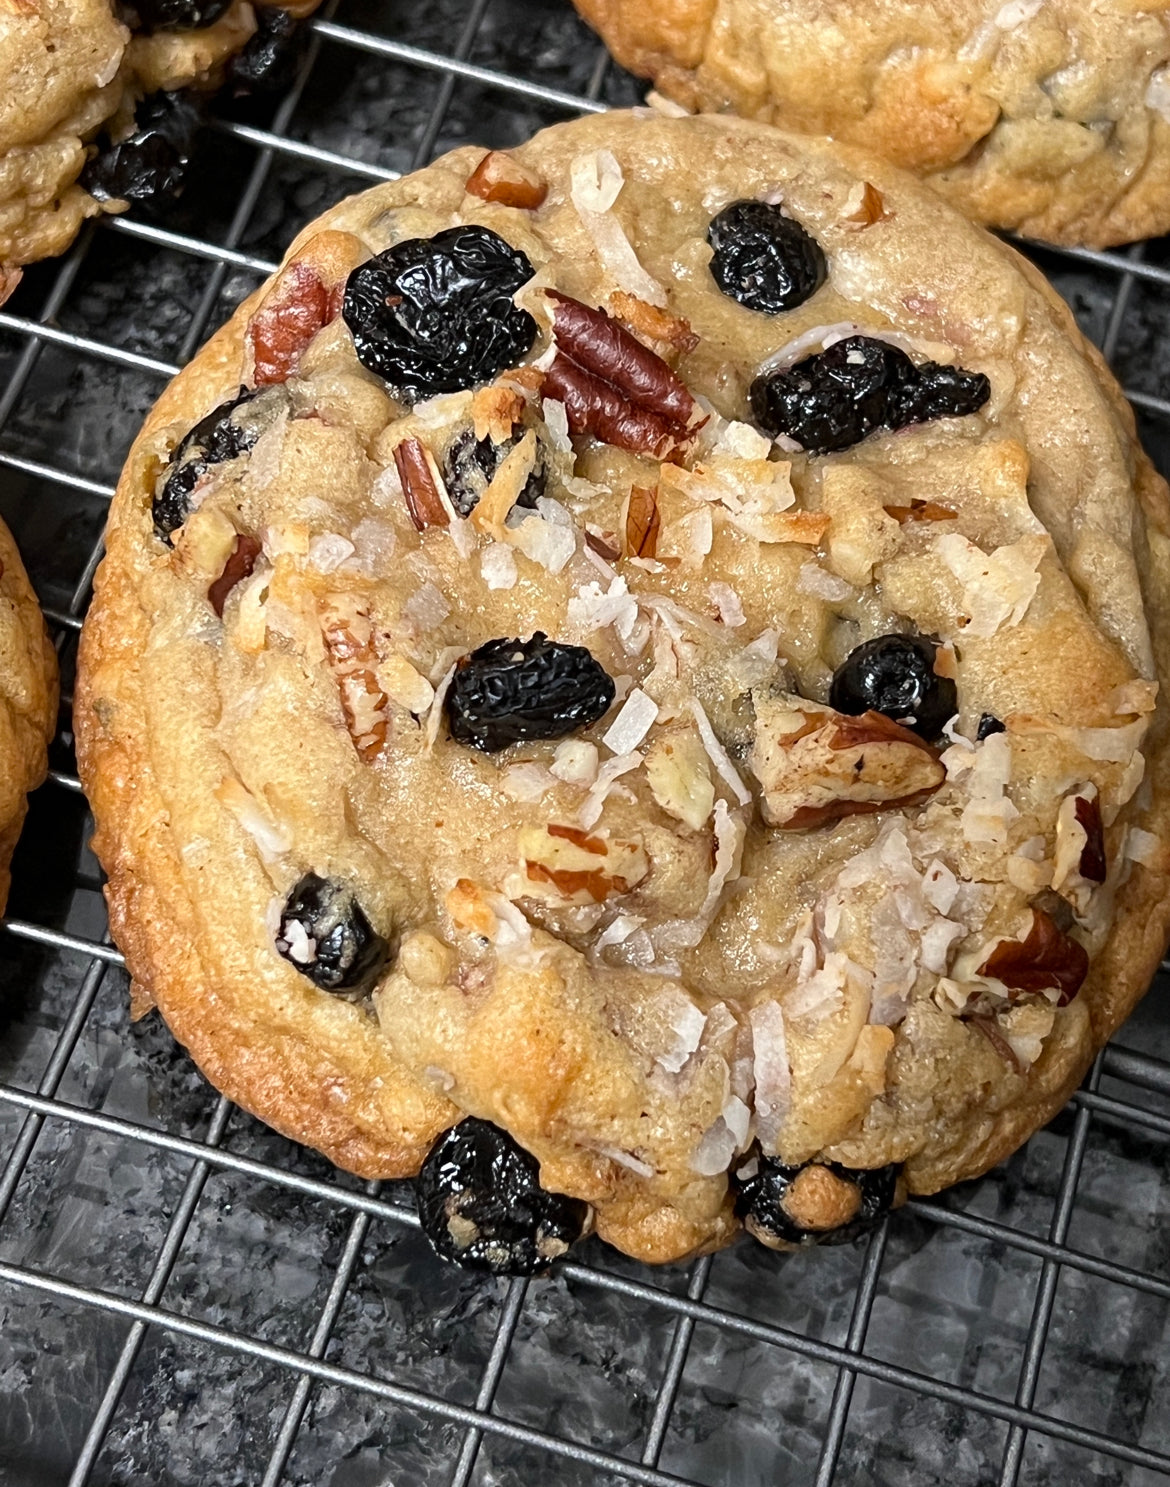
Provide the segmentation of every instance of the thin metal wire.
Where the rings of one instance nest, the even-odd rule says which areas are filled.
[[[1090,1084],[1074,1097],[1074,1127],[1049,1234],[1041,1237],[937,1203],[915,1200],[910,1211],[936,1224],[1002,1243],[1042,1261],[1016,1399],[1010,1403],[866,1356],[865,1339],[885,1251],[885,1229],[873,1236],[863,1264],[844,1346],[828,1344],[710,1305],[704,1298],[711,1260],[695,1265],[685,1295],[575,1263],[561,1267],[565,1280],[658,1307],[674,1317],[673,1334],[639,1464],[495,1417],[491,1410],[524,1305],[526,1282],[515,1281],[507,1291],[474,1409],[322,1361],[372,1220],[417,1227],[417,1215],[371,1191],[310,1179],[218,1147],[229,1107],[221,1101],[205,1141],[187,1139],[62,1102],[59,1085],[110,964],[123,964],[112,946],[18,919],[2,926],[16,937],[87,957],[86,971],[36,1093],[0,1086],[0,1101],[26,1112],[0,1177],[0,1220],[9,1204],[46,1118],[141,1141],[193,1163],[141,1300],[136,1303],[17,1266],[0,1266],[0,1279],[130,1319],[131,1327],[70,1479],[80,1487],[96,1462],[146,1328],[152,1325],[277,1364],[297,1379],[265,1470],[262,1487],[281,1482],[315,1386],[330,1381],[465,1427],[450,1487],[468,1487],[483,1435],[499,1436],[630,1480],[660,1485],[686,1481],[657,1469],[694,1330],[700,1324],[777,1347],[838,1370],[817,1470],[816,1487],[829,1487],[836,1478],[856,1376],[865,1376],[1008,1423],[1000,1483],[1015,1483],[1029,1430],[1159,1472],[1170,1468],[1170,1458],[1035,1411],[1034,1404],[1060,1267],[1074,1269],[1164,1300],[1170,1298],[1170,1281],[1068,1248],[1068,1228],[1091,1121],[1115,1121],[1170,1136],[1170,1117],[1098,1091],[1102,1073],[1161,1094],[1170,1094],[1170,1064],[1115,1047],[1098,1058]],[[347,1237],[308,1347],[303,1354],[168,1312],[159,1304],[208,1175],[213,1170],[233,1170],[352,1211]],[[107,220],[100,229],[213,264],[178,360],[185,361],[203,338],[229,268],[267,275],[276,265],[238,247],[273,161],[281,156],[370,181],[394,180],[397,172],[290,137],[287,133],[312,57],[268,130],[221,119],[214,127],[260,152],[223,244],[125,217]],[[604,52],[583,96],[493,71],[469,61],[488,0],[473,0],[451,54],[442,54],[339,25],[327,14],[314,20],[315,41],[368,53],[440,76],[430,117],[415,145],[416,164],[430,158],[455,87],[461,80],[570,113],[599,112]],[[46,345],[163,377],[178,369],[168,362],[64,330],[55,323],[94,239],[92,225],[64,260],[36,321],[0,312],[0,328],[22,337],[25,343],[0,401],[1,432]],[[1144,261],[1140,247],[1123,254],[1066,249],[1060,257],[1119,277],[1102,350],[1113,359],[1137,282],[1170,287],[1170,270]],[[0,466],[91,498],[110,499],[110,486],[1,450]],[[78,577],[67,611],[46,611],[62,642],[77,630],[101,549],[96,544]],[[1131,389],[1130,401],[1155,416],[1170,417],[1170,399]],[[58,788],[77,791],[76,777],[61,769],[49,777]]]

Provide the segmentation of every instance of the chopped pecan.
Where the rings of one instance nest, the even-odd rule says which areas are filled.
[[[883,194],[870,182],[864,182],[853,188],[846,203],[851,210],[842,216],[842,222],[854,230],[860,230],[893,215],[885,211]]]
[[[549,290],[558,351],[544,383],[544,395],[564,402],[571,432],[589,435],[633,452],[665,458],[684,445],[698,426],[698,407],[689,390],[664,361],[605,312]]]
[[[1052,988],[1059,991],[1057,1006],[1065,1006],[1075,997],[1086,977],[1089,965],[1088,953],[1080,943],[1062,932],[1052,918],[1043,910],[1033,907],[1031,924],[1025,940],[1002,940],[978,969],[977,974],[999,980],[1012,991],[1038,993]]]
[[[1022,1075],[1027,1071],[1009,1042],[1000,1029],[994,1016],[987,1014],[976,1014],[964,1019],[981,1033],[1005,1062],[1010,1065],[1017,1074]]]
[[[625,525],[625,546],[627,555],[653,559],[656,555],[661,520],[655,492],[652,488],[633,486],[630,493]]]
[[[242,534],[237,536],[221,574],[208,588],[208,598],[217,616],[222,617],[227,598],[233,588],[252,573],[256,560],[262,549],[261,542],[251,535]]]
[[[312,266],[298,261],[291,264],[281,275],[248,325],[247,340],[254,364],[253,382],[258,386],[285,382],[296,370],[302,354],[315,335],[339,314],[344,286],[327,287]]]
[[[958,515],[953,509],[931,500],[912,498],[909,506],[895,505],[885,505],[883,511],[901,526],[913,521],[941,521],[955,519]]]
[[[612,314],[635,335],[655,349],[655,344],[684,356],[698,345],[700,337],[694,333],[687,319],[672,314],[620,289],[610,295],[608,301]]]
[[[342,707],[349,733],[359,755],[367,764],[377,757],[386,742],[389,724],[389,700],[375,676],[378,663],[371,620],[358,601],[350,596],[339,596],[323,613],[322,630],[331,666],[337,679]]]
[[[547,885],[553,889],[556,902],[574,904],[601,903],[611,896],[629,892],[648,872],[648,860],[640,843],[632,841],[612,841],[589,835],[576,827],[552,823],[545,828],[529,828],[520,832],[519,847],[526,878],[530,883]]]
[[[1077,796],[1074,807],[1075,819],[1085,832],[1086,840],[1080,855],[1079,872],[1086,880],[1097,883],[1105,882],[1107,874],[1107,861],[1103,827],[1098,797],[1089,798]]]
[[[409,438],[396,445],[393,454],[408,511],[417,530],[421,531],[430,526],[449,526],[449,515],[441,498],[435,472],[425,448],[417,438]]]
[[[617,534],[606,533],[587,524],[584,530],[585,542],[590,548],[606,561],[611,563],[615,562],[621,558],[622,552],[617,540]]]
[[[909,730],[873,710],[853,718],[795,697],[756,698],[757,728],[750,764],[763,789],[763,816],[771,825],[787,829],[806,829],[847,816],[921,803],[940,787],[946,776],[937,751]]]
[[[466,181],[465,190],[485,201],[524,210],[534,210],[540,207],[547,195],[548,187],[544,180],[503,151],[488,151]]]

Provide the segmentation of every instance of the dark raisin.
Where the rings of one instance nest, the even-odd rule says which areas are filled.
[[[827,265],[824,251],[799,223],[784,214],[779,206],[756,200],[744,200],[730,204],[709,223],[708,240],[714,251],[709,270],[721,291],[751,310],[773,315],[795,308],[811,297],[827,278]]]
[[[495,752],[519,741],[559,738],[591,724],[605,713],[615,696],[615,684],[587,648],[550,641],[541,631],[527,641],[504,639],[492,640],[466,656],[455,670],[445,703],[451,735],[456,741],[485,752]]]
[[[252,447],[259,436],[259,428],[239,424],[231,416],[234,410],[257,396],[258,389],[241,389],[236,397],[214,409],[196,424],[171,453],[166,480],[153,499],[152,510],[155,532],[167,545],[171,545],[171,534],[185,522],[191,511],[191,497],[198,482],[208,467],[234,458]]]
[[[402,398],[410,402],[483,384],[514,364],[531,348],[538,330],[533,317],[512,303],[512,295],[534,275],[528,258],[495,233],[480,226],[458,226],[428,238],[402,241],[358,267],[348,276],[342,314],[352,334],[359,361],[382,378]]]
[[[1006,728],[1004,723],[992,714],[984,712],[981,716],[977,728],[976,740],[981,742],[991,735],[1005,732]]]
[[[504,459],[518,441],[518,436],[497,445],[488,437],[477,441],[470,427],[456,435],[444,457],[443,476],[452,503],[460,516],[467,517],[475,507]],[[536,509],[537,500],[545,491],[545,476],[541,448],[538,443],[536,462],[515,504],[528,509]]]
[[[79,184],[97,200],[124,200],[150,206],[163,206],[181,189],[202,117],[201,109],[189,94],[178,92],[158,92],[142,100],[136,108],[133,133],[117,142],[105,141],[83,169]]]
[[[198,29],[213,25],[229,8],[232,0],[128,0],[124,9],[136,16],[139,28],[148,32]]]
[[[947,721],[957,713],[957,693],[954,681],[935,673],[935,646],[925,637],[894,634],[873,638],[854,649],[834,673],[830,690],[830,705],[839,712],[857,716],[872,709],[906,725],[929,742],[939,737]]]
[[[528,1275],[545,1268],[581,1237],[588,1219],[588,1206],[582,1201],[540,1188],[538,1161],[503,1130],[484,1120],[468,1117],[440,1137],[426,1157],[415,1183],[422,1230],[440,1257],[468,1268],[509,1275]]]
[[[767,433],[792,438],[809,454],[822,454],[849,448],[880,429],[892,430],[939,417],[965,415],[977,411],[991,394],[987,377],[929,362],[917,367],[902,351],[886,342],[865,336],[851,336],[801,361],[788,370],[763,373],[752,383],[749,395],[754,418]]]
[[[332,993],[365,990],[384,966],[389,956],[389,943],[375,932],[348,885],[308,872],[292,888],[282,912],[275,943],[277,952],[317,986]]]
[[[244,47],[228,64],[227,77],[236,94],[267,93],[284,91],[291,85],[306,51],[311,32],[304,22],[296,19],[280,5],[270,4],[256,7],[257,30]]]
[[[874,1169],[850,1169],[834,1162],[820,1161],[788,1166],[775,1159],[757,1154],[731,1175],[736,1210],[748,1232],[762,1244],[775,1249],[822,1244],[836,1245],[852,1241],[875,1227],[890,1210],[895,1197],[900,1164]]]

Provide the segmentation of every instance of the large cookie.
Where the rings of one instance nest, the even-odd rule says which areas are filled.
[[[924,177],[977,221],[1057,243],[1101,247],[1170,231],[1170,24],[1164,3],[1135,6],[1126,0],[956,0],[930,5],[911,0],[575,0],[624,67],[654,79],[658,88],[688,109],[728,112],[857,144]]]
[[[266,68],[279,67],[295,18],[314,10],[317,0],[261,0],[257,9],[245,0],[145,0],[137,7],[117,7],[109,0],[0,0],[0,303],[19,277],[18,267],[64,251],[85,219],[102,211],[123,211],[128,190],[144,197],[173,189],[191,145],[198,114],[180,90],[218,87],[228,73],[243,86],[251,86]],[[104,137],[104,159],[95,163],[93,142]]]
[[[735,119],[665,119],[642,111],[565,123],[506,156],[462,148],[422,172],[343,202],[300,236],[285,263],[165,392],[133,448],[118,490],[82,646],[76,733],[114,925],[143,1007],[153,1000],[213,1083],[268,1121],[363,1175],[410,1174],[464,1112],[478,1118],[428,1163],[422,1196],[449,1249],[500,1267],[554,1254],[581,1214],[495,1200],[534,1181],[592,1206],[600,1234],[633,1255],[657,1261],[726,1242],[742,1217],[768,1243],[855,1232],[905,1187],[923,1193],[985,1170],[1053,1114],[1148,983],[1167,933],[1167,491],[1134,442],[1130,411],[1061,303],[1025,262],[891,166]]]
[[[10,879],[9,863],[27,811],[26,794],[44,780],[47,767],[47,746],[55,733],[58,705],[58,673],[56,653],[48,637],[44,621],[14,541],[6,526],[0,521],[0,914],[7,901]]]

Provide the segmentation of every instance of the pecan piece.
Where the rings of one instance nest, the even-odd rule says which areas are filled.
[[[633,486],[630,493],[625,524],[625,543],[627,555],[655,559],[661,524],[661,519],[655,492],[652,488]]]
[[[851,815],[916,804],[926,799],[945,782],[945,770],[934,747],[880,713],[870,711],[858,716],[846,716],[793,695],[756,699],[757,729],[750,764],[763,789],[763,816],[771,825],[785,829],[806,829]]]
[[[1056,1005],[1065,1006],[1075,997],[1086,977],[1089,965],[1088,953],[1080,943],[1062,932],[1052,918],[1043,910],[1033,907],[1031,924],[1025,940],[1002,940],[978,969],[977,974],[999,980],[1012,991],[1034,993],[1056,988],[1059,993]]]
[[[222,617],[227,598],[233,588],[252,573],[256,560],[262,549],[261,541],[250,535],[242,534],[237,536],[220,576],[208,588],[208,599],[218,617]]]
[[[605,443],[662,459],[680,449],[695,430],[698,407],[689,390],[665,362],[607,314],[550,289],[557,353],[544,383],[544,395],[564,402],[571,432],[593,435]]]
[[[1107,862],[1104,835],[1099,800],[1096,796],[1089,798],[1079,796],[1075,798],[1074,813],[1077,822],[1085,832],[1086,840],[1080,856],[1079,869],[1081,876],[1090,882],[1103,883],[1107,875]]]
[[[322,631],[331,667],[336,678],[347,728],[359,756],[368,763],[375,759],[385,744],[389,727],[389,700],[375,676],[378,663],[372,620],[355,598],[338,594],[323,614]]]
[[[488,151],[465,182],[465,190],[485,201],[524,210],[534,210],[540,207],[547,195],[548,187],[544,180],[503,151]]]
[[[245,348],[253,367],[253,386],[282,383],[296,372],[301,356],[317,333],[339,316],[344,296],[346,276],[368,253],[355,235],[328,229],[309,240],[296,258],[279,271],[248,324],[245,335]]]
[[[608,301],[612,314],[628,329],[652,348],[662,347],[681,355],[689,354],[699,343],[700,337],[694,333],[688,321],[619,289],[611,294]]]
[[[441,498],[435,473],[427,451],[418,438],[408,438],[396,445],[393,454],[408,511],[417,530],[421,531],[430,526],[449,526],[449,515]]]
[[[869,181],[854,186],[845,204],[852,209],[841,217],[842,223],[852,230],[861,230],[891,216],[885,209],[883,194]]]
[[[640,843],[632,841],[612,841],[590,835],[574,826],[551,823],[545,828],[528,828],[519,833],[519,847],[526,878],[531,885],[547,885],[555,902],[574,904],[601,903],[613,895],[627,893],[646,876],[649,866],[646,854]]]
[[[931,500],[912,498],[909,506],[895,505],[882,506],[885,514],[895,520],[900,526],[915,521],[941,521],[955,519],[958,515],[953,509]]]

